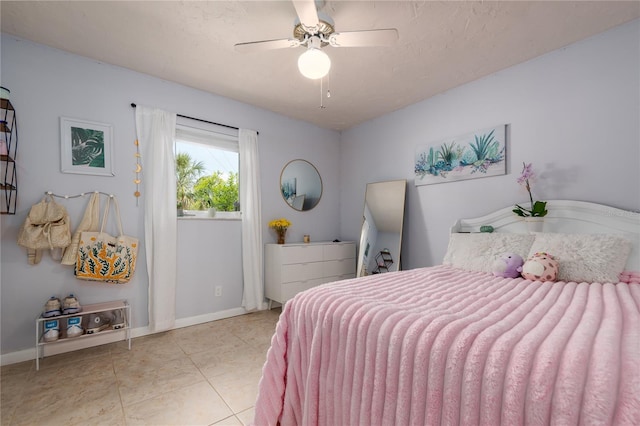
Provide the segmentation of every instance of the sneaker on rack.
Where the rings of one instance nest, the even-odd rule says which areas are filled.
[[[64,298],[63,305],[63,315],[73,314],[81,312],[82,308],[77,298],[72,294]]]
[[[109,327],[111,323],[111,318],[103,313],[98,314],[90,314],[88,324],[86,330],[86,334],[91,334],[99,332]]]
[[[61,315],[61,306],[60,299],[54,296],[53,296],[45,303],[44,308],[42,315],[43,318],[47,318]]]
[[[112,315],[113,319],[111,325],[113,330],[121,329],[125,327],[125,322],[123,312],[121,309],[116,310],[112,311]]]
[[[69,317],[67,320],[66,337],[69,338],[76,337],[81,335],[85,332],[82,327],[82,319],[81,315],[76,317]]]
[[[58,340],[59,336],[59,320],[55,319],[56,320],[48,320],[44,322],[44,329],[43,338],[45,342],[50,342]]]

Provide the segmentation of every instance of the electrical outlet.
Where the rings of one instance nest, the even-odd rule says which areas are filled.
[[[215,297],[221,297],[222,295],[222,286],[216,286],[215,289]]]

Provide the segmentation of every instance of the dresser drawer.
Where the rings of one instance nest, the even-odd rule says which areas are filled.
[[[353,273],[341,275],[342,276],[338,277],[334,278],[335,281],[338,281],[343,280],[356,278],[355,272],[351,272]]]
[[[315,279],[309,280],[296,282],[284,283],[281,288],[282,292],[281,295],[282,299],[281,304],[293,298],[297,294],[301,292],[312,288],[322,284],[327,281],[324,279]]]
[[[355,258],[350,258],[348,259],[336,260],[332,260],[324,262],[324,277],[332,277],[355,273],[356,266],[355,262]]]
[[[323,247],[324,251],[323,255],[325,260],[336,260],[350,258],[355,258],[355,243],[343,243],[341,244],[328,244]]]
[[[265,244],[264,282],[265,296],[272,302],[284,303],[298,293],[327,282],[335,281],[355,276],[355,242],[348,241],[339,243],[325,242],[283,244]]]
[[[308,280],[320,278],[324,277],[323,270],[323,262],[311,262],[307,263],[287,264],[282,265],[282,281],[283,283]]]
[[[323,252],[323,246],[319,245],[296,245],[298,246],[282,247],[282,264],[291,264],[311,262],[322,260]]]
[[[340,275],[340,276],[327,277],[324,279],[328,281],[326,282],[335,282],[344,280],[348,279],[352,279],[355,278],[355,274],[353,271],[352,273]]]

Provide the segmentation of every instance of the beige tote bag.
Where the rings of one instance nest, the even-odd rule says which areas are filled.
[[[76,264],[77,255],[81,233],[91,231],[98,231],[100,224],[99,210],[100,206],[100,193],[94,191],[88,203],[82,219],[74,233],[69,246],[65,250],[60,264],[72,266]]]

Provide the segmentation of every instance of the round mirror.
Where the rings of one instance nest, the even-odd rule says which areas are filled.
[[[319,203],[322,193],[322,182],[318,171],[312,164],[305,160],[296,159],[289,162],[283,169],[280,178],[280,185],[282,197],[289,206],[299,211],[307,211],[312,209]]]

